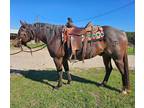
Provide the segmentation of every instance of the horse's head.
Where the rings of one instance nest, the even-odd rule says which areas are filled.
[[[18,32],[18,37],[21,42],[22,45],[26,45],[27,43],[28,42],[29,42],[34,39],[34,35],[32,25],[30,24],[25,23],[21,21],[20,20],[21,26]]]
[[[22,45],[27,46],[27,43],[34,39],[34,35],[33,28],[31,24],[28,24],[25,22],[20,21],[21,25],[21,26],[18,31],[18,36],[15,41],[14,46],[21,46]]]

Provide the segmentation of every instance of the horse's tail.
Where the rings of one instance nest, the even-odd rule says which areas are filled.
[[[124,68],[125,72],[128,72],[129,70],[128,66],[129,68],[128,63],[128,57],[127,53],[128,41],[127,36],[125,32],[122,33],[124,34],[126,41],[125,39],[126,44],[126,48],[125,49],[123,61],[124,61]]]
[[[125,39],[126,44],[125,42],[126,47],[125,45],[126,48],[125,48],[123,60],[124,64],[124,73],[125,71],[124,75],[125,74],[126,85],[128,88],[126,89],[130,89],[129,75],[129,71],[128,60],[128,56],[127,52],[128,42],[127,36],[125,32],[123,32]]]
[[[123,62],[124,60],[124,68],[125,72],[128,72],[129,71],[128,60],[127,50],[124,55]]]
[[[125,79],[127,83],[126,83],[128,88],[126,89],[130,89],[130,85],[129,76],[129,71],[128,60],[127,49],[126,49],[123,60],[124,64],[124,68],[125,74],[124,72],[125,76]]]

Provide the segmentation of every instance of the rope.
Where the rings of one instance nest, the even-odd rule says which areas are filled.
[[[115,12],[125,8],[134,4],[135,2],[136,1],[132,1],[128,3],[117,8],[115,8],[111,10],[104,12],[95,16],[83,19],[79,20],[78,20],[74,23],[77,23],[87,21],[91,21],[99,17],[103,17],[104,16]]]
[[[35,50],[31,51],[23,50],[23,52],[28,52],[29,53],[38,51],[43,49],[47,46],[45,44],[42,48]]]
[[[28,52],[29,53],[38,51],[43,49],[47,46],[44,44],[31,48],[33,49],[37,48],[41,46],[44,46],[42,48],[31,51],[29,51],[21,49],[20,51],[10,54],[10,55],[14,55],[19,53],[22,52]]]
[[[33,49],[46,45],[44,44],[41,45],[33,47],[30,47]]]
[[[14,55],[19,53],[23,51],[21,50],[19,51],[11,54],[9,55]]]

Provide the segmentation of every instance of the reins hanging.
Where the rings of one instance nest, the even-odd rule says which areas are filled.
[[[35,50],[27,51],[28,50],[23,50],[23,49],[21,46],[21,50],[17,52],[9,54],[11,55],[15,55],[19,53],[24,52],[30,53],[38,51],[43,49],[47,46],[44,44],[31,48],[33,49],[43,46],[43,47]]]

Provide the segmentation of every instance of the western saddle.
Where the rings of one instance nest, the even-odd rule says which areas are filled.
[[[97,40],[95,39],[100,39],[104,36],[102,27],[96,26],[92,26],[94,25],[90,22],[83,28],[79,28],[75,26],[67,27],[65,26],[63,30],[63,42],[66,43],[67,43],[67,48],[70,49],[70,47],[72,52],[70,56],[69,54],[69,58],[70,62],[73,56],[75,61],[76,60],[77,60],[76,56],[76,52],[81,49],[82,49],[82,60],[84,61],[86,51],[87,47],[87,45],[88,41]]]

